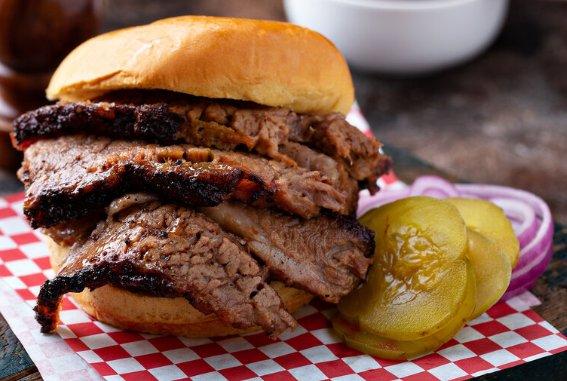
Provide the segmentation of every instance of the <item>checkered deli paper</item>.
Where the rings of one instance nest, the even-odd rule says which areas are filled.
[[[463,328],[455,337],[434,353],[411,361],[382,360],[359,352],[344,345],[334,333],[328,319],[335,311],[333,306],[315,301],[295,314],[299,325],[295,330],[285,332],[275,342],[262,333],[234,337],[194,339],[133,333],[112,327],[94,320],[76,306],[70,298],[64,298],[61,314],[62,323],[56,334],[46,335],[40,333],[32,311],[41,283],[54,275],[50,268],[47,249],[41,240],[41,235],[33,231],[22,216],[22,193],[0,199],[0,311],[46,380],[166,380],[183,379],[206,380],[324,380],[440,380],[465,379],[517,365],[566,350],[567,339],[529,308],[539,301],[529,292],[495,306]],[[365,132],[370,133],[366,122],[356,106],[349,115],[349,121]],[[400,187],[405,186],[391,174],[382,180],[382,187]]]

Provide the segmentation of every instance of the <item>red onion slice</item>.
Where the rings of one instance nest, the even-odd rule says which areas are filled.
[[[370,210],[395,201],[409,196],[409,188],[395,189],[382,190],[373,196],[370,196],[369,192],[365,190],[360,193],[359,201],[357,211],[357,218],[359,218],[363,215]]]
[[[501,299],[505,301],[510,299],[516,296],[520,295],[529,290],[529,287],[523,286],[515,289],[508,289],[504,294]]]
[[[520,260],[512,272],[511,285],[514,280],[528,273],[532,272],[532,269],[536,267],[539,263],[545,260],[549,250],[552,245],[553,229],[547,229],[543,238],[541,239],[535,239],[532,241],[520,251]]]
[[[416,179],[410,188],[410,196],[416,196],[420,195],[423,196],[428,196],[437,198],[456,197],[459,195],[453,184],[439,177],[435,176],[422,176]]]
[[[528,204],[533,209],[536,216],[540,222],[535,235],[532,240],[525,245],[522,249],[519,262],[513,272],[520,271],[522,267],[530,263],[540,252],[542,248],[542,241],[544,246],[553,239],[553,224],[550,210],[545,202],[539,197],[524,191],[505,187],[488,185],[464,184],[456,184],[456,188],[465,196],[471,194],[487,199],[500,198],[509,198],[522,201]]]
[[[540,262],[534,262],[535,265],[528,270],[523,275],[519,276],[512,280],[506,292],[503,296],[503,299],[506,300],[513,296],[518,295],[530,289],[535,283],[540,276],[545,270],[549,264],[553,256],[553,246],[549,245],[548,249],[544,251],[544,256]]]
[[[492,198],[490,200],[504,210],[505,214],[512,222],[521,247],[523,247],[533,240],[536,234],[539,225],[534,211],[532,207],[523,201],[513,199],[497,198]]]

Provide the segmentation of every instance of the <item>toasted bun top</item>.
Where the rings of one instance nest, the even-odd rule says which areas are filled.
[[[113,90],[126,89],[162,89],[211,98],[223,98],[252,101],[263,105],[286,107],[298,112],[327,113],[337,111],[345,114],[353,102],[354,92],[349,69],[342,55],[331,42],[316,32],[288,23],[257,20],[198,16],[185,16],[165,19],[146,25],[119,30],[97,36],[83,43],[69,54],[55,72],[47,89],[47,98],[71,101],[87,100]]]

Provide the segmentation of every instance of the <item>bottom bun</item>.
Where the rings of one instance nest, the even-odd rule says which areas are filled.
[[[259,326],[246,329],[238,329],[223,323],[213,314],[205,315],[193,307],[186,299],[181,297],[171,298],[148,296],[135,293],[112,286],[107,285],[94,290],[87,289],[80,293],[71,293],[72,297],[82,308],[86,312],[97,320],[120,328],[154,334],[169,334],[190,337],[210,337],[249,333],[262,330]],[[280,296],[287,310],[292,313],[310,301],[313,296],[307,292],[286,286],[278,281],[269,283]],[[46,235],[45,239],[51,255],[50,259],[52,268],[57,272],[69,252],[69,247],[61,246]]]

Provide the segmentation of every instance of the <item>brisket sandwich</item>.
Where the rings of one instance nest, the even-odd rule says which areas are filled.
[[[35,311],[44,333],[56,329],[62,296],[69,292],[88,313],[103,322],[138,331],[193,336],[218,336],[262,329],[272,337],[297,324],[291,314],[314,296],[334,304],[364,281],[373,251],[373,235],[354,219],[359,189],[377,192],[376,180],[388,169],[389,159],[381,154],[379,140],[367,137],[346,121],[344,116],[354,100],[351,76],[343,57],[330,42],[317,33],[287,23],[192,16],[175,18],[101,35],[80,45],[60,64],[47,89],[48,98],[59,102],[24,114],[14,122],[13,144],[25,153],[19,176],[26,188],[24,211],[32,226],[46,235],[56,276],[42,286]]]

